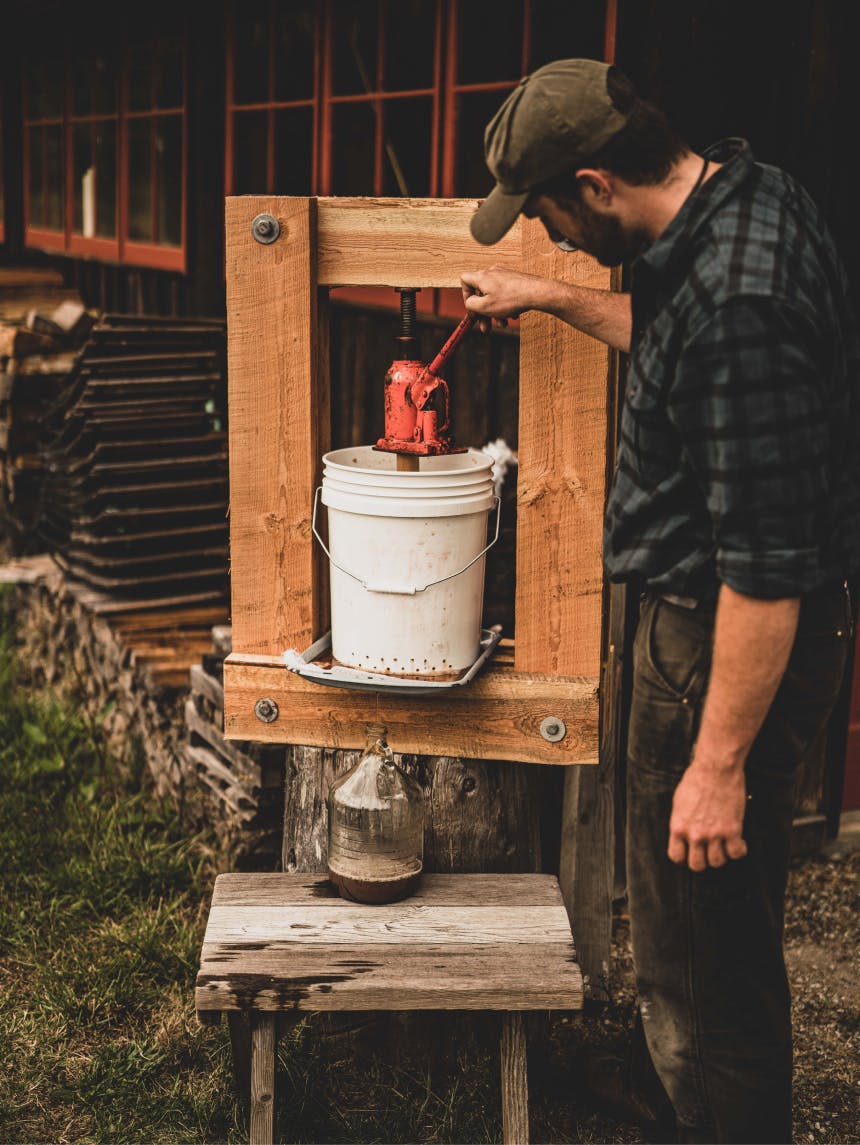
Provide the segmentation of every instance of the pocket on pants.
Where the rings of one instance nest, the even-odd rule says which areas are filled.
[[[646,672],[657,687],[662,687],[668,697],[682,701],[694,701],[700,697],[703,690],[710,661],[713,615],[674,604],[661,597],[649,598],[641,620],[640,670]]]
[[[657,779],[671,780],[673,786],[689,764],[710,664],[712,617],[690,610],[650,595],[645,601],[634,643],[634,667],[633,690],[628,739],[628,759],[632,767]]]

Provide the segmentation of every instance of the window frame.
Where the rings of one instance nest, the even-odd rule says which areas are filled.
[[[377,11],[377,71],[374,91],[338,95],[333,92],[333,53],[337,0],[324,0],[318,5],[314,35],[315,55],[313,94],[309,99],[279,102],[273,98],[275,38],[269,46],[268,102],[235,103],[236,23],[237,0],[226,0],[225,195],[236,195],[234,176],[234,134],[238,116],[244,111],[266,112],[266,185],[256,193],[276,195],[274,113],[282,108],[313,107],[312,152],[308,195],[332,195],[334,138],[333,121],[335,108],[349,103],[371,105],[374,113],[374,197],[383,197],[385,162],[384,107],[389,101],[431,97],[432,107],[429,197],[462,198],[457,187],[456,163],[458,148],[458,101],[461,94],[498,92],[500,96],[516,87],[519,79],[475,83],[458,80],[460,17],[459,0],[436,0],[433,87],[410,90],[387,91],[382,89],[386,14],[381,4]],[[423,291],[418,298],[418,310],[449,317],[462,315],[462,303],[458,291]],[[523,0],[520,75],[526,74],[531,64],[533,20],[540,0]],[[338,288],[339,298],[393,308],[398,305],[386,288]],[[614,62],[618,0],[604,0],[604,60]],[[268,0],[270,21],[277,0]]]
[[[33,246],[46,251],[64,253],[66,249],[68,216],[66,198],[67,171],[65,166],[67,154],[66,116],[68,101],[68,89],[64,82],[62,113],[58,116],[30,117],[29,96],[26,84],[22,77],[23,138],[23,173],[24,247]],[[31,128],[36,127],[60,126],[63,149],[62,165],[64,185],[61,189],[61,201],[63,208],[63,227],[59,229],[46,227],[43,221],[37,225],[31,225],[30,216]],[[43,192],[46,165],[43,158]],[[64,76],[66,71],[66,59],[64,53],[63,60]]]
[[[387,17],[380,7],[377,23],[377,73],[374,91],[336,95],[333,90],[333,51],[336,0],[325,0],[319,5],[315,30],[314,91],[308,99],[277,101],[273,95],[275,44],[274,36],[269,45],[269,98],[263,102],[235,103],[236,0],[227,0],[225,143],[225,194],[235,195],[233,170],[235,117],[245,112],[267,112],[266,185],[257,192],[274,194],[275,151],[274,112],[283,109],[310,107],[313,111],[313,146],[308,195],[332,195],[333,110],[338,106],[361,103],[372,105],[375,119],[374,146],[374,197],[382,197],[384,162],[384,105],[389,101],[428,97],[433,100],[429,196],[458,197],[455,169],[458,137],[458,95],[505,92],[515,89],[518,79],[484,82],[461,82],[457,77],[460,24],[459,5],[452,0],[436,0],[435,28],[434,79],[430,88],[388,91],[381,87]],[[538,0],[523,0],[523,28],[520,75],[526,74],[530,66],[532,26]],[[604,59],[614,61],[618,0],[605,0]],[[269,0],[270,19],[277,1]]]
[[[188,46],[184,36],[178,39],[182,56],[182,104],[169,108],[154,108],[131,112],[128,107],[128,43],[123,43],[117,70],[117,104],[115,113],[73,114],[72,71],[67,53],[63,52],[63,109],[61,117],[30,118],[26,80],[22,78],[23,138],[24,247],[77,257],[89,258],[130,267],[148,268],[186,273],[187,266],[188,109]],[[129,239],[128,234],[129,199],[128,126],[130,120],[141,118],[156,119],[168,115],[181,117],[182,166],[180,180],[180,242],[179,246]],[[85,236],[74,229],[75,188],[74,165],[74,131],[80,124],[112,122],[116,125],[115,151],[116,237]],[[30,130],[32,126],[61,125],[64,151],[62,165],[64,184],[62,191],[64,222],[62,230],[32,224],[30,220]],[[153,214],[156,210],[156,176],[153,169]]]
[[[317,195],[332,195],[334,141],[333,114],[336,107],[352,104],[371,106],[374,114],[374,184],[373,197],[383,197],[385,170],[385,104],[390,101],[406,102],[411,99],[430,98],[432,102],[430,156],[429,197],[437,197],[439,193],[439,155],[442,90],[442,52],[445,0],[435,0],[433,82],[430,88],[388,90],[383,88],[383,74],[387,30],[384,10],[380,4],[377,10],[377,65],[374,89],[363,93],[335,94],[333,88],[334,0],[325,0],[323,22],[323,58],[321,99],[322,129],[320,145],[322,156]]]

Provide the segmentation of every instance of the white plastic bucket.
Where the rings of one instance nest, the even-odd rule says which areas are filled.
[[[332,653],[336,660],[351,667],[395,675],[441,676],[461,672],[473,663],[479,653],[488,516],[495,503],[491,457],[477,450],[437,457],[422,457],[417,472],[397,472],[395,455],[363,446],[325,454],[321,498],[328,511],[328,553],[330,558]]]

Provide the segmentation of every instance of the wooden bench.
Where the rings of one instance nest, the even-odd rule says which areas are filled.
[[[528,1141],[528,1099],[524,1011],[575,1010],[582,1007],[582,981],[558,881],[552,875],[425,875],[417,893],[402,902],[374,907],[342,901],[325,877],[257,873],[220,875],[216,880],[196,985],[196,1006],[201,1022],[218,1022],[222,1010],[228,1013],[238,1076],[250,1076],[250,1142],[254,1145],[273,1141],[277,1015],[302,1011],[498,1010],[504,1013],[500,1048],[504,1142],[522,1145]],[[250,1058],[248,1066],[247,1032],[243,1032],[242,1012],[249,1014]]]

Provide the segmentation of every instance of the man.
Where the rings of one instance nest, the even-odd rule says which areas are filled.
[[[628,893],[640,1011],[651,1059],[671,1100],[681,1141],[786,1142],[791,1136],[791,1030],[781,934],[796,766],[827,720],[841,685],[852,620],[846,583],[860,563],[860,456],[858,344],[844,277],[825,226],[809,196],[784,172],[756,163],[743,140],[726,140],[697,156],[671,131],[661,111],[639,99],[620,72],[596,61],[562,59],[523,79],[487,126],[486,160],[498,183],[472,219],[472,234],[485,245],[498,241],[520,214],[541,219],[551,239],[567,250],[583,249],[605,265],[632,262],[632,293],[612,294],[496,268],[461,275],[467,307],[490,321],[541,309],[629,354],[616,472],[605,511],[604,558],[609,577],[632,583],[642,592],[628,742]]]

